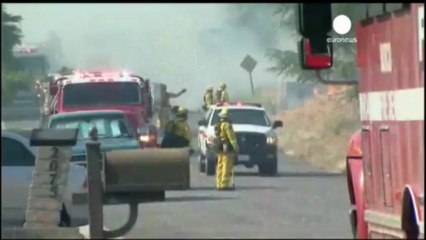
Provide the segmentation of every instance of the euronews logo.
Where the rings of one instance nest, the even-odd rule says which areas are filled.
[[[338,34],[342,36],[346,34],[351,30],[352,24],[351,20],[345,15],[338,15],[333,21],[333,30]],[[327,42],[332,43],[355,43],[357,42],[356,38],[340,37],[332,37],[334,38],[329,38],[328,37]]]

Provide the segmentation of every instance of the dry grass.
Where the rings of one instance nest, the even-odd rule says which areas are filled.
[[[274,118],[283,120],[285,127],[277,131],[280,141],[280,148],[288,154],[293,156],[297,159],[304,159],[316,166],[330,171],[337,172],[343,171],[344,165],[345,155],[349,138],[359,126],[358,115],[358,107],[356,102],[349,102],[343,98],[341,94],[329,96],[323,94],[307,101],[303,106],[289,111],[278,113]]]

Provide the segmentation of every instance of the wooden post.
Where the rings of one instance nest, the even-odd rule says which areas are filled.
[[[60,220],[60,213],[62,209],[64,196],[67,186],[67,182],[71,156],[71,146],[65,147],[40,147],[35,164],[35,168],[33,174],[33,180],[29,190],[29,195],[26,214],[26,220],[23,228],[52,227],[58,227]]]
[[[102,158],[100,148],[100,144],[97,140],[97,132],[96,128],[91,128],[89,135],[91,136],[91,140],[86,143],[87,161],[88,190],[89,210],[89,223],[90,239],[104,239],[103,224],[103,186],[101,176],[101,162]]]

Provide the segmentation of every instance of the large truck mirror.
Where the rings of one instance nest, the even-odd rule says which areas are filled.
[[[52,96],[56,95],[57,91],[58,91],[58,87],[57,84],[53,83],[51,83],[49,87],[49,92],[51,96],[52,94]]]
[[[309,38],[319,36],[324,36],[328,34],[331,30],[332,26],[332,14],[331,3],[302,3],[298,5],[298,10],[299,16],[298,20],[300,33],[303,37]]]
[[[332,11],[330,3],[302,3],[298,5],[298,18],[299,30],[302,37],[299,44],[299,51],[301,63],[303,69],[326,69],[332,67],[333,61],[332,43],[328,41],[329,37],[328,35],[332,27]]]
[[[327,42],[327,36],[321,38],[317,37],[318,38],[302,38],[299,45],[299,51],[301,63],[303,69],[324,69],[331,68],[333,64],[333,58],[332,43]]]

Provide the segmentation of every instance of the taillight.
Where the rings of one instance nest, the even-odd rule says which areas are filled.
[[[150,132],[149,137],[149,141],[156,141],[157,140],[157,136],[155,132]]]
[[[154,134],[150,134],[148,135],[143,135],[139,136],[139,139],[141,143],[156,143],[157,141],[157,136]]]
[[[362,157],[362,151],[360,147],[358,146],[354,146],[352,145],[349,150],[348,153],[348,157]]]

